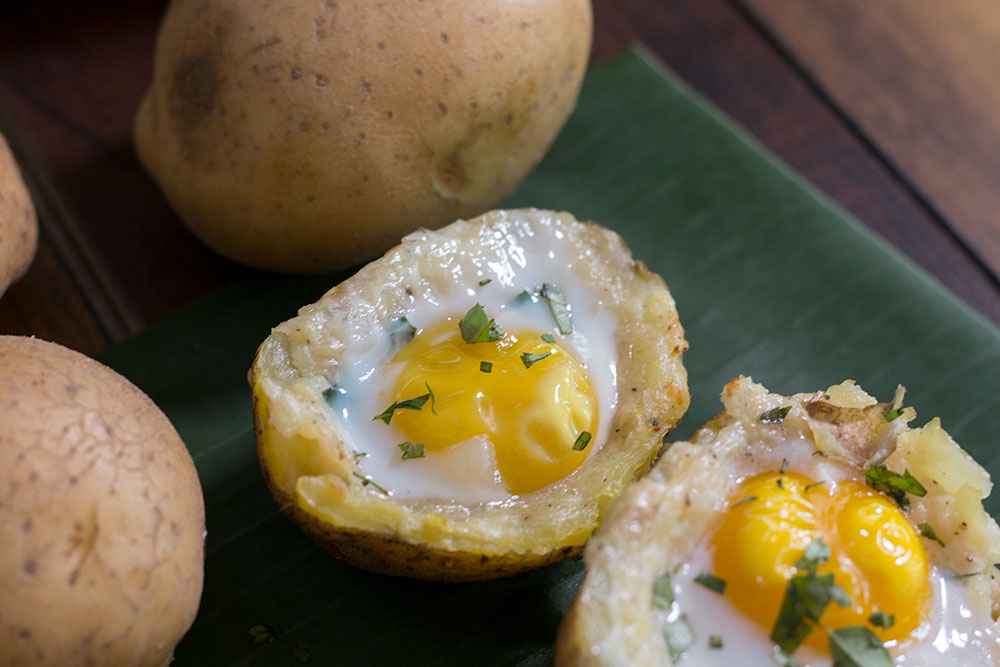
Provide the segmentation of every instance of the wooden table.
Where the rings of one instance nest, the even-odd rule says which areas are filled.
[[[994,323],[1000,323],[1000,34],[1000,8],[991,0],[644,0],[595,0],[594,64],[640,40],[686,80],[812,182]],[[50,0],[42,2],[7,2],[0,11],[0,129],[11,141],[36,200],[43,236],[31,271],[0,300],[0,333],[33,334],[93,355],[125,339],[203,295],[246,274],[246,270],[214,255],[185,231],[136,160],[130,138],[133,114],[150,77],[153,38],[165,3],[97,0],[87,3]]]

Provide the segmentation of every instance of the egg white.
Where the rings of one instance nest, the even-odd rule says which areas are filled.
[[[572,352],[587,372],[596,393],[599,425],[587,453],[591,456],[607,440],[617,402],[617,356],[615,340],[616,320],[600,296],[579,281],[572,270],[574,263],[588,260],[567,247],[546,248],[512,236],[504,239],[504,254],[485,257],[470,252],[452,267],[453,288],[446,292],[413,292],[408,309],[398,314],[420,330],[448,321],[458,330],[458,321],[478,302],[505,332],[549,332]],[[371,419],[394,402],[394,386],[405,364],[391,361],[396,351],[391,340],[392,322],[386,322],[382,337],[358,335],[346,341],[353,349],[336,380],[335,414],[347,442],[358,454],[359,471],[392,495],[404,499],[449,499],[465,504],[502,502],[512,497],[501,480],[491,446],[485,438],[474,438],[441,452],[427,452],[424,458],[403,460],[398,445],[408,439],[398,428]],[[571,313],[573,332],[562,336],[547,302],[538,297],[517,297],[525,290],[534,295],[544,282],[560,286]]]
[[[738,665],[748,667],[774,667],[773,644],[769,638],[770,629],[748,617],[727,598],[693,581],[702,572],[713,572],[713,555],[709,543],[714,535],[713,530],[671,578],[677,600],[670,610],[655,609],[653,613],[658,627],[684,613],[695,639],[683,656],[680,665]],[[982,613],[974,613],[969,594],[970,581],[933,565],[934,545],[925,540],[931,565],[930,582],[932,598],[926,618],[907,641],[885,643],[896,664],[917,667],[988,665],[1000,654],[1000,639],[994,624],[981,625]],[[791,439],[776,447],[758,452],[756,470],[780,470],[784,465],[788,473],[799,473],[816,480],[828,480],[829,485],[849,479],[864,483],[864,474],[857,469],[831,460],[817,453],[812,443],[802,439]],[[832,660],[807,646],[801,646],[792,657],[804,667],[830,667]],[[750,476],[737,465],[727,469],[725,481],[726,487],[734,490]],[[722,636],[722,648],[712,648],[709,644],[710,635]],[[823,633],[818,627],[813,633]]]

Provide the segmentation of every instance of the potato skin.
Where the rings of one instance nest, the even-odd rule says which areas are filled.
[[[592,26],[590,0],[451,0],[374,3],[361,0],[268,2],[264,0],[174,0],[164,18],[156,45],[153,80],[135,119],[135,141],[141,159],[183,221],[208,245],[227,257],[258,268],[299,273],[319,272],[354,265],[382,253],[416,227],[433,228],[483,211],[512,191],[543,155],[575,105],[590,50]]]
[[[65,665],[76,664],[167,665],[175,646],[194,620],[202,589],[204,562],[204,506],[199,482],[189,453],[168,420],[147,396],[121,376],[93,360],[58,345],[31,338],[0,335],[0,545],[0,665]]]
[[[38,232],[36,213],[33,203],[14,158],[4,137],[0,134],[0,297],[10,285],[24,275],[32,261],[36,252]]]

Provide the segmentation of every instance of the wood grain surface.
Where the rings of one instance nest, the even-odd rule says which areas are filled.
[[[890,0],[873,2],[869,0],[745,0],[752,10],[873,144],[970,246],[997,277],[1000,273],[1000,4],[993,0]]]
[[[796,47],[775,7],[789,7],[801,24],[787,23],[789,30],[812,33],[814,40],[856,40],[887,27],[894,14],[916,8],[904,21],[896,17],[897,42],[913,49],[918,60],[938,46],[937,35],[926,31],[933,3],[848,3],[854,13],[836,9],[833,0],[814,4],[822,9],[810,25],[810,13],[794,9],[796,1],[751,1],[746,7],[734,0],[594,0],[595,30],[592,64],[640,41],[704,95],[796,170],[995,323],[1000,323],[1000,285],[982,259],[992,256],[1000,189],[977,186],[998,177],[995,149],[988,163],[939,170],[935,178],[927,164],[954,165],[972,149],[953,138],[966,135],[955,128],[948,140],[920,150],[913,164],[889,151],[893,129],[908,128],[901,141],[916,144],[935,140],[923,135],[925,119],[954,118],[956,106],[920,89],[921,81],[939,81],[938,95],[951,90],[973,91],[976,85],[992,88],[963,106],[973,119],[956,120],[953,125],[975,125],[973,111],[983,116],[982,100],[997,99],[1000,83],[988,81],[988,63],[960,74],[948,70],[957,59],[921,61],[927,72],[904,84],[921,95],[902,103],[885,92],[834,96],[830,74],[850,79],[846,64],[833,52],[824,60],[822,49]],[[137,104],[150,78],[156,28],[166,4],[163,0],[135,3],[121,0],[9,2],[0,7],[0,129],[11,140],[41,214],[42,242],[32,269],[0,299],[0,332],[42,336],[92,355],[146,328],[151,323],[250,272],[210,252],[183,227],[138,162],[132,145],[131,127]],[[865,42],[867,52],[853,54],[854,67],[892,74],[886,61],[900,50],[884,39]],[[1000,137],[1000,129],[985,123],[963,128],[981,147]],[[939,47],[947,53],[978,53],[974,45]],[[986,24],[966,37],[972,41],[992,38]],[[942,171],[963,182],[950,188],[942,184]],[[873,78],[865,85],[890,89],[892,82]],[[988,8],[963,0],[968,13]],[[866,117],[894,119],[883,123],[865,122]],[[953,31],[959,19],[947,18]]]

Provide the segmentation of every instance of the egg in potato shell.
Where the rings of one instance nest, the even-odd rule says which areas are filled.
[[[272,331],[260,347],[250,375],[260,459],[266,481],[283,510],[325,548],[350,563],[376,572],[439,580],[474,580],[509,575],[578,553],[621,488],[646,472],[690,400],[681,355],[687,347],[673,300],[663,280],[633,258],[619,236],[595,224],[578,222],[568,213],[527,209],[494,212],[435,231],[420,231]]]
[[[890,403],[879,403],[851,381],[814,394],[779,396],[743,376],[727,384],[722,395],[725,410],[696,432],[691,441],[672,444],[648,475],[624,491],[585,550],[586,575],[559,633],[556,665],[993,665],[1000,659],[1000,584],[994,564],[1000,561],[1000,529],[981,504],[992,488],[988,473],[954,442],[935,419],[919,429],[908,427],[916,412],[902,406],[902,389]]]

